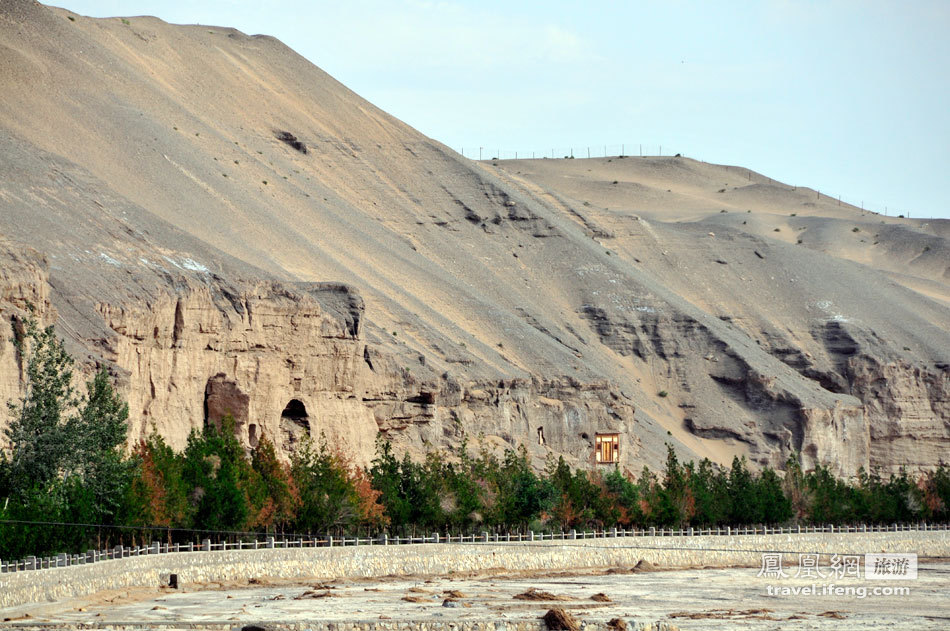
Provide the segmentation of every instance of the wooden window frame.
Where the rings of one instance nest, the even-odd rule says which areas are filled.
[[[619,463],[619,433],[613,432],[595,433],[595,444],[594,448],[595,456],[595,462],[598,464],[615,464]]]

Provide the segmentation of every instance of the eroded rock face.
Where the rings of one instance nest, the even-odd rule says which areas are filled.
[[[303,439],[303,434],[325,434],[363,455],[373,452],[376,428],[373,418],[354,391],[362,358],[361,329],[362,301],[352,289],[337,285],[303,284],[290,288],[275,282],[262,282],[244,287],[238,294],[218,295],[207,287],[188,287],[182,294],[165,296],[148,308],[99,304],[99,313],[115,335],[106,340],[104,355],[126,373],[132,440],[140,439],[152,431],[160,432],[175,448],[181,448],[189,431],[207,422],[219,423],[226,413],[234,417],[239,438],[249,448],[265,434],[282,450]],[[288,438],[287,421],[295,415],[284,412],[292,402],[311,411],[311,423]]]
[[[158,431],[174,448],[183,449],[190,431],[232,415],[239,440],[251,449],[266,435],[285,458],[310,437],[341,447],[361,464],[372,460],[378,434],[393,442],[397,449],[419,455],[429,448],[455,448],[465,439],[495,448],[525,447],[537,467],[552,455],[565,457],[573,466],[595,467],[594,446],[597,433],[621,434],[619,465],[634,472],[644,463],[644,428],[635,416],[635,402],[608,381],[586,382],[567,377],[486,379],[451,373],[433,374],[421,357],[414,368],[365,340],[363,301],[353,289],[342,285],[261,281],[239,283],[183,277],[143,302],[99,303],[95,308],[106,335],[95,339],[75,337],[52,305],[48,263],[36,252],[7,245],[0,280],[0,305],[4,328],[14,334],[30,308],[42,324],[56,323],[87,376],[97,362],[111,367],[130,406],[130,444]],[[781,466],[790,455],[800,454],[805,467],[823,463],[839,475],[852,475],[859,469],[926,468],[943,459],[950,436],[950,373],[946,366],[936,372],[899,360],[884,362],[866,353],[873,345],[860,331],[832,327],[826,355],[790,351],[780,339],[771,347],[749,349],[686,314],[670,318],[645,310],[634,320],[604,311],[588,310],[594,329],[617,354],[647,358],[679,388],[687,428],[697,437],[744,442],[757,463]],[[22,394],[23,378],[11,335],[0,335],[0,396],[13,401]],[[763,361],[758,354],[797,369],[801,382]],[[710,405],[711,393],[723,399],[719,407]],[[825,385],[816,395],[815,380]]]
[[[902,361],[883,363],[871,357],[862,356],[849,361],[852,392],[864,402],[864,410],[870,426],[870,464],[872,468],[895,471],[900,463],[911,469],[925,468],[949,459],[947,445],[950,440],[950,366],[944,365],[933,372]]]
[[[57,315],[51,304],[45,259],[37,252],[25,249],[14,249],[7,243],[0,241],[0,249],[3,253],[3,263],[0,267],[0,316],[2,320],[0,327],[0,399],[3,403],[17,400],[23,395],[24,375],[21,359],[15,348],[14,340],[23,334],[23,319],[32,312],[40,325],[47,325],[54,321]],[[6,434],[2,430],[6,423],[0,421],[0,449],[7,446]],[[5,404],[0,415],[8,414]]]
[[[437,382],[422,385],[407,383],[408,389],[365,402],[373,411],[382,435],[404,449],[417,452],[422,445],[458,446],[466,436],[472,441],[483,436],[490,447],[507,448],[523,445],[536,464],[541,465],[550,454],[562,456],[574,466],[591,467],[595,465],[594,453],[595,437],[598,433],[620,433],[623,437],[619,459],[620,466],[633,471],[641,460],[640,445],[632,402],[607,383],[583,384],[567,378],[547,380],[533,379],[516,379],[497,381],[470,381],[463,384],[445,374]],[[413,391],[422,395],[408,396]]]
[[[400,449],[420,454],[426,447],[455,447],[464,436],[485,436],[489,447],[504,448],[524,444],[539,467],[550,453],[563,455],[574,465],[592,464],[595,433],[605,431],[634,433],[634,407],[605,383],[585,384],[569,379],[541,380],[461,381],[446,374],[432,380],[416,378],[393,358],[367,347],[362,334],[363,304],[356,291],[342,285],[255,283],[237,286],[212,283],[205,286],[180,278],[177,292],[164,293],[146,304],[98,304],[97,311],[110,334],[101,340],[81,340],[86,347],[95,347],[100,362],[111,366],[130,409],[130,445],[157,431],[174,448],[183,449],[190,431],[233,416],[235,433],[246,448],[253,448],[266,434],[285,458],[311,437],[339,448],[363,465],[373,458],[378,433],[394,442]],[[49,279],[44,260],[27,252],[4,266],[0,282],[5,329],[22,321],[30,304],[42,324],[58,320],[49,298]],[[0,381],[9,400],[19,397],[23,386],[18,359],[9,336],[0,336]],[[622,447],[620,463],[632,467],[640,448],[635,437]],[[94,367],[81,364],[76,377],[77,385]]]

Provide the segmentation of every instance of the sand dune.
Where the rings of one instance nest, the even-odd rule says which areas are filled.
[[[821,457],[889,466],[930,463],[950,445],[947,363],[950,359],[949,223],[880,217],[743,169],[674,158],[647,158],[471,162],[371,105],[273,38],[216,27],[171,25],[149,17],[95,20],[21,0],[5,0],[0,11],[0,229],[7,238],[49,256],[56,291],[53,297],[77,345],[111,334],[92,315],[95,303],[148,297],[177,274],[342,282],[357,287],[367,302],[366,342],[413,369],[414,379],[432,383],[448,372],[466,381],[562,377],[580,383],[604,382],[638,408],[629,465],[661,461],[666,440],[691,454],[727,461],[736,453],[773,465],[808,445],[818,418],[853,409],[864,437],[843,448],[829,429]],[[881,371],[895,365],[903,380],[891,388],[855,384],[862,371]],[[505,445],[527,440],[500,413],[490,433]],[[283,133],[299,139],[306,153],[279,139]]]

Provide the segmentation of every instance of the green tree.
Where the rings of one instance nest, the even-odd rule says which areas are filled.
[[[101,368],[87,384],[87,394],[77,415],[67,421],[67,433],[73,440],[72,450],[65,460],[66,475],[79,477],[84,495],[88,496],[89,509],[84,514],[90,522],[110,524],[114,522],[125,495],[125,490],[131,479],[131,462],[125,457],[123,450],[127,435],[128,407],[116,393],[106,370]]]
[[[72,385],[73,361],[52,327],[40,328],[33,317],[24,320],[22,330],[15,329],[14,343],[20,357],[26,361],[26,392],[18,403],[8,403],[13,419],[5,432],[12,448],[8,472],[10,495],[23,497],[39,487],[48,486],[58,477],[70,455],[75,438],[71,424],[66,421],[65,414],[76,405],[76,397]]]
[[[693,473],[692,467],[680,465],[672,445],[667,443],[667,454],[665,474],[660,504],[660,520],[666,524],[682,526],[692,518],[695,511],[695,498],[693,497],[690,479]]]
[[[767,467],[758,476],[756,482],[756,497],[761,521],[769,524],[784,523],[792,517],[792,508],[791,501],[784,495],[781,478],[771,469]]]
[[[446,517],[451,527],[469,530],[484,522],[487,515],[486,497],[488,489],[484,474],[481,470],[478,461],[467,452],[467,442],[463,439],[462,444],[457,448],[458,463],[444,463],[441,474],[445,483],[448,501],[443,503],[447,513]]]
[[[762,521],[762,517],[756,492],[753,476],[746,466],[745,458],[734,457],[728,478],[728,490],[731,500],[729,520],[733,525],[758,523]]]
[[[251,515],[251,509],[247,491],[252,486],[255,475],[234,432],[234,418],[227,414],[222,420],[220,430],[212,423],[207,424],[202,434],[193,430],[189,437],[184,459],[183,478],[190,491],[191,523],[197,528],[225,531],[246,529]]]
[[[697,468],[693,469],[692,462],[688,464],[689,476],[688,481],[690,492],[694,500],[694,511],[690,520],[691,524],[705,527],[720,523],[729,510],[728,494],[723,476],[715,471],[712,463],[708,458],[704,458]]]
[[[603,479],[606,491],[611,500],[618,508],[617,523],[625,528],[633,526],[642,526],[645,522],[644,518],[640,488],[634,481],[620,472],[618,468],[613,468]]]
[[[371,464],[370,473],[373,488],[381,493],[380,499],[390,520],[390,525],[397,530],[405,527],[409,522],[411,510],[408,500],[402,490],[402,479],[400,462],[393,453],[391,443],[379,437],[376,444],[376,456]]]
[[[555,493],[551,483],[540,478],[533,470],[528,460],[527,451],[522,447],[518,450],[506,450],[500,467],[495,474],[493,484],[497,494],[495,510],[498,522],[508,526],[525,527],[554,505]]]
[[[809,513],[810,520],[815,523],[841,523],[852,519],[856,508],[861,503],[857,500],[855,489],[842,480],[835,478],[828,468],[819,464],[810,472],[805,475],[805,485],[808,490],[810,500]]]
[[[296,514],[295,528],[300,531],[317,532],[325,532],[335,529],[347,529],[359,523],[358,499],[354,488],[348,478],[346,468],[337,456],[328,449],[326,441],[322,441],[319,449],[314,449],[312,443],[307,443],[293,454],[291,462],[291,477],[300,497],[300,506]]]

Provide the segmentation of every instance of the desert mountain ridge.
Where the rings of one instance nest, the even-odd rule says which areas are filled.
[[[498,448],[523,444],[539,466],[551,455],[594,468],[596,435],[619,435],[619,466],[631,471],[660,463],[669,442],[686,457],[728,462],[735,455],[779,467],[791,453],[849,476],[861,468],[931,467],[950,453],[950,221],[881,217],[741,168],[672,157],[471,162],[368,103],[275,39],[218,27],[170,25],[152,17],[93,19],[25,0],[0,1],[0,315],[11,332],[30,302],[61,332],[85,365],[109,365],[130,405],[130,443],[155,430],[180,447],[191,430],[231,412],[247,447],[268,434],[286,454],[309,435],[344,444],[359,462],[370,460],[378,434],[411,453],[470,442]],[[0,396],[9,400],[23,392],[23,370],[7,333],[0,340]]]

